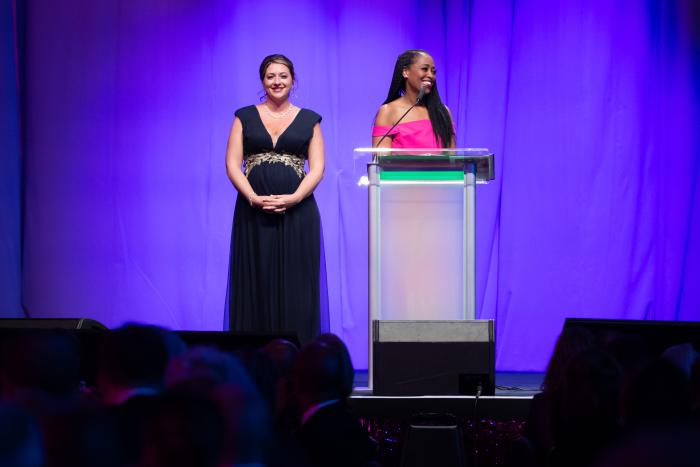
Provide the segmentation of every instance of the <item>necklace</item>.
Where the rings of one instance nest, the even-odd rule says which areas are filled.
[[[275,112],[271,111],[267,105],[263,104],[263,106],[266,112],[271,118],[276,119],[280,119],[280,120],[285,118],[293,111],[294,107],[292,104],[288,104],[290,105],[284,111],[280,112]]]

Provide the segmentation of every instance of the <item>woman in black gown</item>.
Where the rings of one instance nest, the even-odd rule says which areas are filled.
[[[324,147],[320,126],[321,116],[311,110],[298,108],[289,102],[289,94],[295,79],[293,63],[282,55],[270,55],[264,59],[260,67],[260,77],[265,93],[265,99],[261,104],[244,107],[238,110],[229,136],[226,159],[227,174],[238,192],[233,223],[228,291],[228,318],[231,330],[257,332],[295,332],[303,344],[319,334],[321,311],[327,307],[327,297],[320,217],[313,193],[324,173]],[[308,161],[308,173],[304,173],[304,162]]]

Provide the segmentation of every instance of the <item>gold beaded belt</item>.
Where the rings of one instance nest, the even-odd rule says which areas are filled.
[[[248,155],[245,159],[245,174],[247,178],[253,168],[265,162],[270,163],[281,163],[292,168],[300,178],[304,178],[304,159],[298,156],[288,154],[271,152]]]

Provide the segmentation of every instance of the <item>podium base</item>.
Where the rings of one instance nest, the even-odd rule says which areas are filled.
[[[385,396],[460,395],[495,395],[495,346],[492,320],[466,320],[462,321],[375,321],[372,374],[373,378],[373,394]]]

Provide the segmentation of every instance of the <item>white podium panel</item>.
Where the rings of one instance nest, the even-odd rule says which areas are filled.
[[[464,277],[463,226],[463,186],[458,184],[430,185],[393,184],[382,186],[380,216],[381,320],[458,320],[464,318]]]

